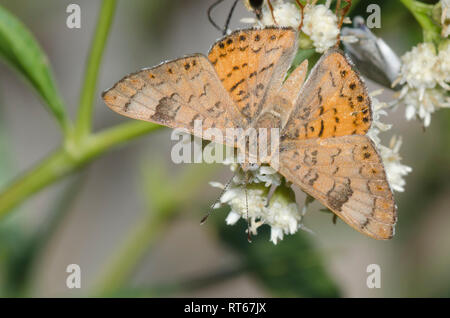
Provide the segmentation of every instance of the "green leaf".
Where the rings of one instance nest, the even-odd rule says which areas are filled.
[[[39,45],[33,36],[21,22],[16,17],[0,6],[0,58],[2,58],[25,77],[38,92],[46,103],[50,111],[55,117],[65,132],[69,129],[69,124],[62,99],[57,91],[56,86],[51,73],[47,58]]]
[[[340,293],[338,287],[324,267],[322,258],[309,239],[310,234],[301,231],[293,235],[288,235],[276,245],[269,241],[270,233],[270,228],[265,225],[260,228],[257,236],[252,237],[253,243],[247,243],[246,225],[241,220],[237,225],[231,226],[225,225],[224,216],[226,212],[217,212],[218,216],[213,218],[219,223],[219,234],[223,241],[240,254],[244,261],[244,265],[253,276],[257,277],[274,296],[281,297],[339,297]]]

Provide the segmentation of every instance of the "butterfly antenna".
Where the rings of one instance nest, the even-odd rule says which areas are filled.
[[[245,189],[246,205],[246,209],[247,227],[247,238],[249,243],[252,243],[252,238],[250,226],[249,212],[248,205],[248,190],[246,185],[245,184]]]
[[[244,191],[245,189],[246,208],[247,227],[247,238],[249,243],[252,243],[252,238],[250,226],[249,212],[248,199],[248,191],[247,187],[248,183],[248,179],[246,176],[245,181],[245,185]]]
[[[225,26],[223,30],[223,35],[226,35],[228,31],[229,26],[236,7],[239,0],[235,0],[231,9],[228,15]]]
[[[339,12],[340,14],[340,18],[338,27],[340,31],[341,30],[346,16],[351,8],[352,4],[352,0],[345,0],[343,1],[347,4],[341,9],[340,6],[341,8],[341,0],[338,0],[338,2],[336,8],[336,14],[337,16]],[[336,47],[338,47],[341,41],[341,34],[339,33],[337,42]]]
[[[335,11],[336,16],[338,16],[340,10],[341,4],[341,0],[337,0]]]
[[[223,32],[223,29],[219,26],[216,23],[212,17],[212,12],[218,5],[224,1],[225,0],[218,0],[215,2],[208,8],[207,13],[209,22],[218,30],[221,32]]]
[[[218,197],[211,206],[208,213],[202,218],[201,223],[202,224],[204,224],[212,213],[214,208],[218,202],[220,202],[221,199],[223,195],[226,191],[234,178],[236,175],[238,171],[238,168],[234,173],[231,179],[226,184]]]
[[[271,15],[275,25],[279,25],[278,24],[276,20],[276,18],[274,14],[274,8],[271,2],[271,0],[267,0],[267,3],[269,7],[269,9],[271,13]]]

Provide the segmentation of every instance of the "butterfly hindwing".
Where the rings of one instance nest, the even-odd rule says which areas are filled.
[[[396,209],[391,189],[387,180],[382,160],[371,140],[365,135],[369,129],[372,121],[371,102],[364,84],[348,60],[337,49],[332,49],[323,56],[314,68],[301,90],[300,95],[286,125],[282,130],[279,157],[279,172],[292,182],[298,185],[306,192],[318,200],[355,229],[377,239],[387,239],[392,237],[396,220]]]
[[[148,121],[174,128],[183,128],[194,134],[194,121],[202,120],[202,129],[211,128],[216,128],[221,130],[226,137],[225,128],[238,128],[244,125],[239,111],[228,93],[223,87],[213,67],[207,58],[199,54],[171,61],[167,62],[153,68],[143,70],[125,77],[112,88],[103,94],[103,98],[108,106],[113,110],[127,117]]]
[[[370,139],[366,136],[353,135],[333,138],[321,139],[313,139],[284,142],[280,152],[280,172],[290,181],[300,186],[302,190],[314,197],[354,228],[363,233],[377,239],[388,239],[392,237],[396,220],[396,208],[391,190],[387,180],[382,161]]]
[[[303,139],[336,137],[354,134],[365,135],[370,127],[372,120],[370,97],[364,84],[359,76],[350,63],[338,49],[331,49],[321,58],[312,71],[301,91],[301,97],[297,103],[282,134],[284,139]]]

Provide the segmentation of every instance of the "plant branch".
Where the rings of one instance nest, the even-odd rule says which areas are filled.
[[[17,206],[29,197],[47,186],[52,184],[81,167],[87,164],[111,148],[160,128],[161,126],[154,124],[138,121],[134,121],[114,127],[87,138],[85,142],[75,149],[70,149],[66,147],[62,147],[57,150],[31,170],[17,179],[4,190],[0,194],[0,219],[5,217],[13,208]]]
[[[93,39],[88,62],[86,66],[85,76],[80,100],[78,117],[76,125],[75,136],[77,142],[79,142],[89,135],[92,125],[92,121],[93,105],[95,98],[97,80],[101,61],[116,7],[116,0],[104,0],[102,4],[97,25],[96,32]]]

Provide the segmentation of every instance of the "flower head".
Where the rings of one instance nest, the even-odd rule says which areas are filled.
[[[401,68],[400,83],[402,84],[406,83],[411,88],[419,89],[434,88],[436,84],[436,78],[435,74],[436,66],[438,62],[438,58],[435,47],[432,43],[424,42],[426,43],[421,43],[405,54],[401,59],[403,64]]]
[[[304,12],[304,18],[302,30],[304,33],[310,37],[317,52],[322,53],[336,44],[340,31],[338,25],[338,18],[326,5],[306,5]]]
[[[433,89],[425,89],[422,93],[417,90],[410,90],[404,89],[403,96],[401,98],[406,107],[406,119],[409,120],[416,118],[422,119],[424,127],[428,127],[431,122],[431,115],[439,108],[450,107],[450,98],[443,90],[438,88]]]
[[[301,215],[297,204],[295,200],[295,195],[291,188],[284,186],[282,187],[278,187],[274,193],[269,203],[268,212],[265,217],[267,223],[271,225],[271,240],[274,244],[283,239],[284,234],[295,234],[299,228],[302,216]]]
[[[259,227],[267,223],[271,228],[271,241],[275,244],[282,239],[285,234],[295,234],[301,226],[301,219],[302,217],[295,199],[295,194],[291,188],[281,182],[282,178],[276,171],[267,166],[263,166],[247,171],[247,175],[237,164],[231,164],[231,170],[235,171],[235,175],[226,189],[224,185],[216,182],[210,183],[211,185],[226,190],[220,199],[220,203],[213,208],[218,208],[223,204],[229,205],[231,209],[226,219],[227,225],[235,225],[241,218],[249,221],[250,232],[255,236]],[[277,187],[269,200],[269,191],[272,186]]]
[[[440,108],[446,107],[450,107],[450,98],[448,94],[450,87],[447,82],[450,80],[450,46],[449,41],[445,41],[440,45],[438,53],[433,43],[424,42],[420,44],[405,54],[402,58],[403,64],[401,68],[401,73],[396,82],[404,85],[399,96],[398,101],[402,101],[406,106],[406,118],[409,120],[417,117],[421,119],[425,127],[429,127],[431,120],[431,114]]]

